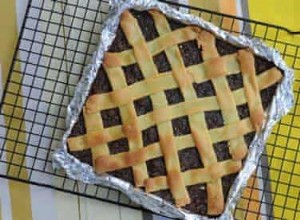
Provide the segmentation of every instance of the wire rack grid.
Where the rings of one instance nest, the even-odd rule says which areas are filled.
[[[51,164],[51,154],[58,145],[65,128],[66,109],[85,65],[90,62],[92,54],[98,43],[102,23],[109,9],[108,1],[102,0],[58,0],[54,1],[42,0],[31,0],[28,5],[20,35],[1,102],[0,125],[0,177],[7,178],[53,188],[75,194],[135,208],[141,208],[132,203],[123,195],[117,191],[99,186],[86,185],[67,178],[62,171],[53,171]],[[300,53],[299,46],[287,43],[281,39],[286,30],[276,26],[241,18],[235,17],[175,3],[167,2],[182,10],[188,11],[211,21],[230,32],[252,36],[262,39],[271,46],[277,48],[289,65],[296,70],[294,89],[296,104],[292,111],[275,127],[269,140],[258,168],[249,183],[236,210],[236,219],[242,219],[248,216],[252,219],[268,218],[277,219],[295,219],[300,216],[300,206],[299,202],[300,194],[300,156],[299,152],[300,114],[299,88],[300,84]]]

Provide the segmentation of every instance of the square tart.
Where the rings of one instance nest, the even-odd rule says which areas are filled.
[[[107,173],[123,180],[147,192],[158,196],[171,203],[192,213],[210,216],[217,216],[222,214],[230,187],[241,169],[249,147],[257,131],[259,131],[265,118],[266,111],[271,103],[278,84],[282,78],[282,72],[272,63],[256,55],[248,48],[240,48],[220,39],[213,34],[199,27],[184,24],[177,20],[169,18],[157,10],[142,11],[128,10],[122,13],[116,36],[110,48],[105,54],[103,62],[92,85],[84,107],[68,139],[68,152],[83,162],[91,165],[98,174]]]

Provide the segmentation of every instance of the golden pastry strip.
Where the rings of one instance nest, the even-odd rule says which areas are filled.
[[[68,142],[69,146],[74,147],[69,149],[72,151],[78,151],[98,147],[97,143],[94,144],[92,141],[88,142],[87,143],[87,139],[102,139],[108,137],[115,137],[106,141],[109,142],[119,139],[126,136],[123,132],[120,126],[115,129],[111,129],[109,135],[106,131],[95,131],[85,136],[80,136],[72,138],[69,138]],[[210,136],[215,135],[211,138],[213,143],[217,143],[223,141],[228,140],[228,137],[235,138],[240,135],[244,135],[250,132],[254,131],[250,119],[245,119],[235,123],[231,124],[223,127],[211,129],[208,131]],[[182,136],[175,137],[175,140],[184,138],[192,136],[186,135]],[[185,146],[188,147],[193,145],[191,144]],[[233,134],[230,132],[237,132]],[[79,143],[80,144],[76,144],[76,142]],[[190,143],[192,142],[187,142]]]
[[[80,136],[67,138],[70,151],[78,151],[88,149],[92,150],[93,161],[96,172],[101,173],[132,167],[135,186],[144,186],[147,192],[153,192],[169,188],[176,204],[179,208],[191,202],[186,186],[202,183],[207,183],[207,214],[212,215],[221,214],[224,208],[224,200],[221,177],[238,172],[241,168],[241,161],[247,153],[247,148],[243,136],[260,128],[263,120],[263,111],[260,96],[260,91],[278,82],[282,76],[278,69],[272,68],[257,76],[255,72],[253,55],[245,49],[240,49],[237,53],[220,57],[216,48],[214,35],[195,26],[190,26],[172,31],[166,18],[162,13],[152,9],[151,14],[157,31],[159,35],[156,39],[146,42],[137,21],[129,11],[125,11],[121,16],[120,25],[132,49],[120,52],[106,52],[103,65],[113,89],[113,92],[92,95],[87,99],[83,113],[87,134]],[[200,64],[185,67],[178,44],[197,39],[204,62]],[[178,151],[189,148],[196,146],[204,167],[181,172]],[[118,107],[120,111],[122,125],[104,128],[100,111]],[[146,162],[163,156],[165,164],[167,175],[149,178],[147,169]],[[126,82],[125,75],[122,67],[137,63],[145,79],[128,86]],[[191,134],[180,136],[174,136],[171,120],[183,116],[188,116]],[[224,126],[212,129],[207,129],[204,112],[214,110],[221,110],[224,121]],[[217,96],[198,98],[192,83],[200,83],[212,80],[216,95]],[[229,140],[230,153],[233,159],[218,162],[212,144]],[[133,102],[138,99],[149,96],[152,102],[153,111],[143,115],[137,116]],[[159,142],[143,147],[142,131],[154,125],[158,128]],[[107,144],[124,137],[128,139],[129,151],[110,155]],[[152,57],[164,51],[172,70],[160,75]],[[168,105],[164,90],[179,88],[185,101],[177,104]],[[244,87],[233,91],[229,87],[226,76],[242,72]],[[240,120],[235,106],[245,104],[249,104],[250,118]]]
[[[262,126],[265,117],[264,116],[264,112],[260,97],[260,93],[256,75],[254,57],[250,51],[246,50],[241,50],[239,51],[238,52],[238,59],[241,67],[241,71],[243,76],[243,82],[245,90],[246,97],[247,97],[250,114],[250,117],[252,121],[253,126],[254,126],[256,131],[259,131]]]
[[[86,110],[88,114],[99,112],[99,111],[125,105],[135,100],[152,94],[158,92],[165,90],[177,88],[178,86],[175,79],[173,77],[172,72],[168,72],[144,80],[131,85],[125,88],[121,89],[111,92],[103,94],[96,94],[91,96],[87,99],[86,106]],[[274,67],[257,76],[256,75],[258,86],[260,90],[266,88],[276,82],[275,79],[277,80],[281,79],[281,74],[279,70]],[[187,72],[190,76],[188,77],[196,83],[201,83],[206,81],[210,79],[204,71],[204,67],[205,63],[188,67],[187,68]],[[238,63],[236,60],[236,54],[231,54],[221,58],[226,60],[228,68],[228,72],[224,73],[224,75],[229,75],[238,73],[241,70],[237,67]],[[262,77],[266,77],[270,80],[263,79],[268,82],[263,83],[259,81],[262,80]],[[263,88],[261,87],[264,85],[268,85]],[[117,100],[120,103],[116,103]]]
[[[102,130],[104,129],[101,116],[99,112],[95,114],[87,114],[85,110],[85,108],[83,108],[83,113],[86,131],[88,133],[93,132],[98,130]],[[109,154],[109,150],[107,144],[108,143],[99,144],[99,143],[94,147],[92,149],[92,160],[94,165],[95,165],[94,162],[96,158],[94,155],[107,155]],[[79,143],[82,143],[82,141],[79,141]]]
[[[201,53],[203,58],[206,62],[204,67],[206,72],[210,77],[212,81],[215,91],[218,102],[224,121],[224,126],[229,125],[234,123],[240,120],[237,112],[235,100],[224,73],[228,72],[228,68],[227,64],[220,57],[215,44],[215,36],[209,32],[203,31],[199,34],[198,40],[198,44],[202,49]],[[220,211],[224,209],[224,198],[222,188],[222,183],[220,178],[214,182],[209,182],[207,185],[208,205],[208,209],[207,213],[212,215],[220,213]],[[245,142],[243,136],[239,136],[231,140],[229,137],[229,149],[233,160],[238,161],[242,160],[246,156],[247,152],[247,147]],[[204,146],[201,141],[199,146]]]
[[[94,95],[90,96],[87,101],[86,106],[86,110],[89,114],[93,113],[97,113],[102,110],[108,109],[125,105],[135,100],[163,90],[178,88],[176,82],[171,74],[161,74],[153,80],[146,80],[139,82],[120,90],[114,92],[102,94]],[[281,79],[281,73],[276,68],[272,68],[257,76],[258,86],[260,90],[264,89],[277,82]],[[193,76],[195,83],[199,83],[209,80],[206,78],[200,76],[203,74],[199,74],[199,76]],[[115,100],[111,97],[116,97],[121,93],[123,97],[125,93],[128,97],[124,97],[119,105],[112,100]],[[204,72],[203,68],[199,67],[195,67],[192,71],[195,73],[200,71]],[[233,93],[236,103],[237,101],[235,94],[235,90]],[[137,94],[136,92],[141,92]],[[189,72],[189,68],[187,71]]]
[[[169,72],[152,76],[144,80],[123,88],[104,94],[96,94],[89,97],[86,103],[86,109],[89,114],[103,110],[124,105],[129,103],[136,99],[138,99],[164,90],[176,88],[179,86],[173,76],[175,74],[171,71]],[[211,78],[205,73],[204,69],[205,63],[201,64],[195,65],[187,67],[187,72],[191,81],[198,83],[205,82]],[[224,62],[228,63],[228,72],[225,72],[222,74],[227,75],[237,73],[240,71],[236,58],[236,54],[232,54],[221,58]]]
[[[190,203],[189,195],[185,186],[181,175],[179,159],[175,144],[174,142],[172,125],[170,121],[166,121],[161,123],[157,126],[160,142],[161,150],[164,157],[166,167],[168,183],[176,204],[178,206],[183,206]],[[150,51],[148,50],[146,42],[140,30],[137,20],[131,15],[129,11],[125,11],[122,15],[121,26],[125,34],[128,41],[133,47],[134,54],[136,58],[138,64],[145,78],[159,75],[155,64],[152,58]],[[167,106],[168,104],[163,91],[150,95],[153,105],[153,109]]]
[[[217,163],[217,158],[215,154],[209,134],[207,129],[206,124],[204,113],[202,111],[192,115],[188,115],[192,136],[194,140],[201,159],[205,168]],[[185,101],[198,100],[197,96],[189,76],[187,73],[178,45],[174,45],[174,46],[166,49],[165,52],[171,67],[174,76],[183,96]],[[207,194],[208,200],[208,214],[215,214],[219,213],[219,210],[223,210],[224,204],[221,181],[217,179],[213,181],[213,184],[207,182],[208,188],[213,186],[213,192]],[[167,20],[166,17],[157,11],[151,11],[152,16],[155,22],[156,28],[159,34],[162,35],[169,33],[171,29]],[[214,201],[216,205],[216,209],[209,204],[217,197],[221,198],[220,202]],[[206,31],[202,31],[200,34],[204,33]]]
[[[241,161],[226,160],[214,164],[209,167],[203,168],[193,169],[183,172],[182,173],[184,180],[185,185],[188,186],[195,185],[201,183],[210,183],[215,181],[223,177],[224,176],[232,174],[237,172],[241,169],[242,163],[241,165]],[[168,185],[167,180],[165,176],[160,176],[156,177],[147,179],[145,186],[146,192],[154,192],[156,191],[168,189]]]
[[[179,29],[164,35],[154,40],[147,43],[147,47],[150,52],[153,56],[158,54],[168,48],[173,46],[187,41],[196,39],[196,33],[194,32],[192,27],[188,27],[180,29]],[[127,66],[136,63],[136,58],[132,49],[121,52],[107,52],[105,55],[104,62],[103,60],[103,65],[107,67],[112,67]]]
[[[200,41],[201,45],[205,48],[210,48],[206,51],[212,51],[209,55],[204,49],[202,52],[202,57],[208,57],[209,64],[211,65],[207,65],[206,72],[213,72],[219,77],[212,78],[212,82],[214,86],[216,92],[216,96],[224,119],[224,124],[228,124],[233,123],[240,120],[237,110],[235,101],[231,90],[228,84],[227,80],[221,72],[227,72],[227,63],[220,59],[219,53],[217,51],[215,44],[215,36],[209,33],[204,32],[200,36]],[[248,150],[245,142],[242,136],[235,139],[229,140],[229,144],[230,148],[229,149],[233,160],[242,160],[246,155]]]
[[[176,118],[181,116],[194,114],[203,111],[211,111],[220,109],[217,103],[217,100],[215,96],[211,97],[206,97],[189,102],[182,102],[175,105],[167,106],[160,108],[155,109],[154,111],[144,115],[142,115],[137,118],[137,122],[139,125],[139,129],[143,130],[156,124]],[[101,144],[116,140],[121,138],[125,136],[123,132],[122,126],[116,126],[97,130],[95,130],[83,136],[71,137],[68,138],[68,144],[71,151],[77,151],[86,149],[93,148],[98,145],[98,141],[101,140]],[[262,90],[266,88],[279,81],[282,77],[280,72],[276,68],[272,68],[257,76],[259,89]],[[235,103],[239,105],[245,104],[247,100],[243,89],[239,89],[232,92],[234,97]],[[93,140],[95,135],[99,137],[97,141],[93,145],[93,141],[86,142],[86,140]],[[100,115],[99,111],[97,113],[89,114],[90,115]]]
[[[198,40],[198,46],[202,48],[201,53],[204,60],[208,62],[204,66],[204,70],[211,79],[215,89],[218,103],[221,109],[225,106],[220,105],[220,101],[218,95],[218,89],[216,89],[216,81],[222,81],[227,71],[226,65],[224,61],[217,57],[217,51],[214,40],[214,36],[208,32],[203,31],[199,33],[197,40]],[[218,172],[218,170],[213,170],[219,168],[214,165],[218,163],[217,158],[214,151],[213,144],[211,137],[208,133],[206,129],[202,133],[203,125],[207,125],[203,114],[202,120],[195,121],[195,129],[192,128],[192,133],[194,138],[203,163],[206,168],[212,173]],[[221,178],[217,179],[211,179],[211,181],[207,182],[207,214],[212,215],[218,214],[222,212],[224,208],[224,199],[222,183]],[[196,125],[200,123],[202,128],[198,129]]]
[[[143,148],[143,144],[142,135],[139,131],[138,123],[135,122],[137,117],[135,111],[134,104],[131,102],[126,105],[119,107],[121,119],[124,125],[123,128],[123,132],[128,139],[129,149],[131,151],[135,151],[141,148]],[[125,80],[125,75],[121,67],[109,68],[104,67],[113,89],[116,90],[121,89],[127,87],[126,78]],[[137,164],[132,167],[135,185],[139,187],[144,185],[144,180],[148,178],[148,173],[145,161]]]
[[[165,155],[159,150],[159,144],[152,144],[142,148],[140,148],[134,151],[125,152],[113,155],[109,155],[99,156],[98,161],[96,164],[100,172],[107,172],[112,171],[112,165],[115,165],[114,169],[121,169],[133,166],[139,164],[141,160],[130,160],[127,158],[133,158],[140,153],[141,157],[145,158],[146,161],[160,157]],[[226,140],[229,138],[235,138],[244,135],[250,132],[254,131],[250,119],[245,119],[238,122],[221,128],[217,128],[209,130],[209,134],[212,138],[211,143],[217,143]],[[178,151],[192,147],[195,145],[195,137],[192,133],[188,135],[175,137],[174,140],[174,145],[176,146],[176,150]],[[106,160],[102,160],[103,157]]]

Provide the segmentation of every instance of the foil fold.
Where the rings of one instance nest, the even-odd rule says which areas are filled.
[[[104,23],[98,48],[94,55],[91,63],[85,68],[84,73],[76,88],[74,96],[67,109],[66,130],[62,138],[60,145],[53,155],[53,169],[64,169],[68,177],[90,184],[97,184],[115,189],[120,191],[127,195],[131,200],[154,212],[170,217],[192,220],[212,219],[208,217],[189,213],[185,210],[179,209],[158,197],[144,192],[138,189],[126,182],[108,175],[99,175],[94,172],[91,166],[81,162],[67,152],[67,139],[81,111],[89,92],[91,86],[101,65],[105,53],[109,48],[113,41],[119,22],[120,14],[125,10],[131,8],[139,10],[158,9],[168,16],[179,20],[187,24],[197,25],[213,33],[224,40],[237,46],[248,47],[252,49],[256,55],[262,56],[273,63],[284,72],[284,78],[279,84],[272,102],[271,106],[268,111],[266,120],[261,131],[257,133],[249,148],[249,152],[243,167],[234,182],[230,190],[226,203],[224,213],[216,219],[233,219],[233,212],[244,188],[248,180],[257,167],[259,160],[264,148],[267,138],[271,132],[274,125],[287,113],[294,103],[292,87],[293,79],[293,71],[285,63],[278,52],[274,49],[267,46],[259,40],[255,39],[251,39],[244,36],[234,36],[222,30],[214,25],[195,16],[181,12],[165,3],[161,3],[155,0],[111,0],[111,10],[105,22]]]

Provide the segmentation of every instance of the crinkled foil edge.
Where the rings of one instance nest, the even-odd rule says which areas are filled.
[[[185,23],[197,25],[213,33],[224,40],[238,46],[247,47],[251,48],[255,54],[262,56],[271,61],[284,72],[284,78],[280,83],[267,114],[267,118],[260,133],[256,134],[254,139],[250,146],[248,155],[245,162],[244,166],[235,180],[228,196],[224,212],[218,219],[233,219],[233,212],[244,187],[246,186],[248,180],[256,168],[260,157],[264,149],[265,143],[275,123],[280,120],[282,116],[286,114],[294,104],[292,87],[293,79],[293,73],[292,69],[288,68],[278,52],[274,49],[267,46],[259,40],[255,39],[251,39],[244,36],[234,36],[207,22],[198,17],[189,14],[183,13],[165,3],[161,3],[155,0],[111,0],[112,7],[110,13],[103,26],[101,34],[101,39],[97,51],[95,52],[91,63],[85,68],[83,76],[78,84],[73,98],[68,107],[66,122],[67,129],[63,136],[60,147],[53,153],[53,165],[54,169],[59,169],[63,168],[69,177],[90,184],[97,184],[116,189],[124,193],[133,201],[154,212],[162,214],[170,217],[187,219],[191,220],[202,219],[213,219],[208,217],[188,213],[186,210],[179,209],[158,197],[144,192],[136,188],[130,184],[119,179],[108,175],[99,175],[94,172],[91,166],[81,162],[67,152],[67,139],[81,111],[97,72],[101,65],[104,54],[109,48],[115,36],[116,31],[118,27],[120,15],[123,11],[129,8],[134,8],[139,10],[158,9],[168,16],[180,20]]]

